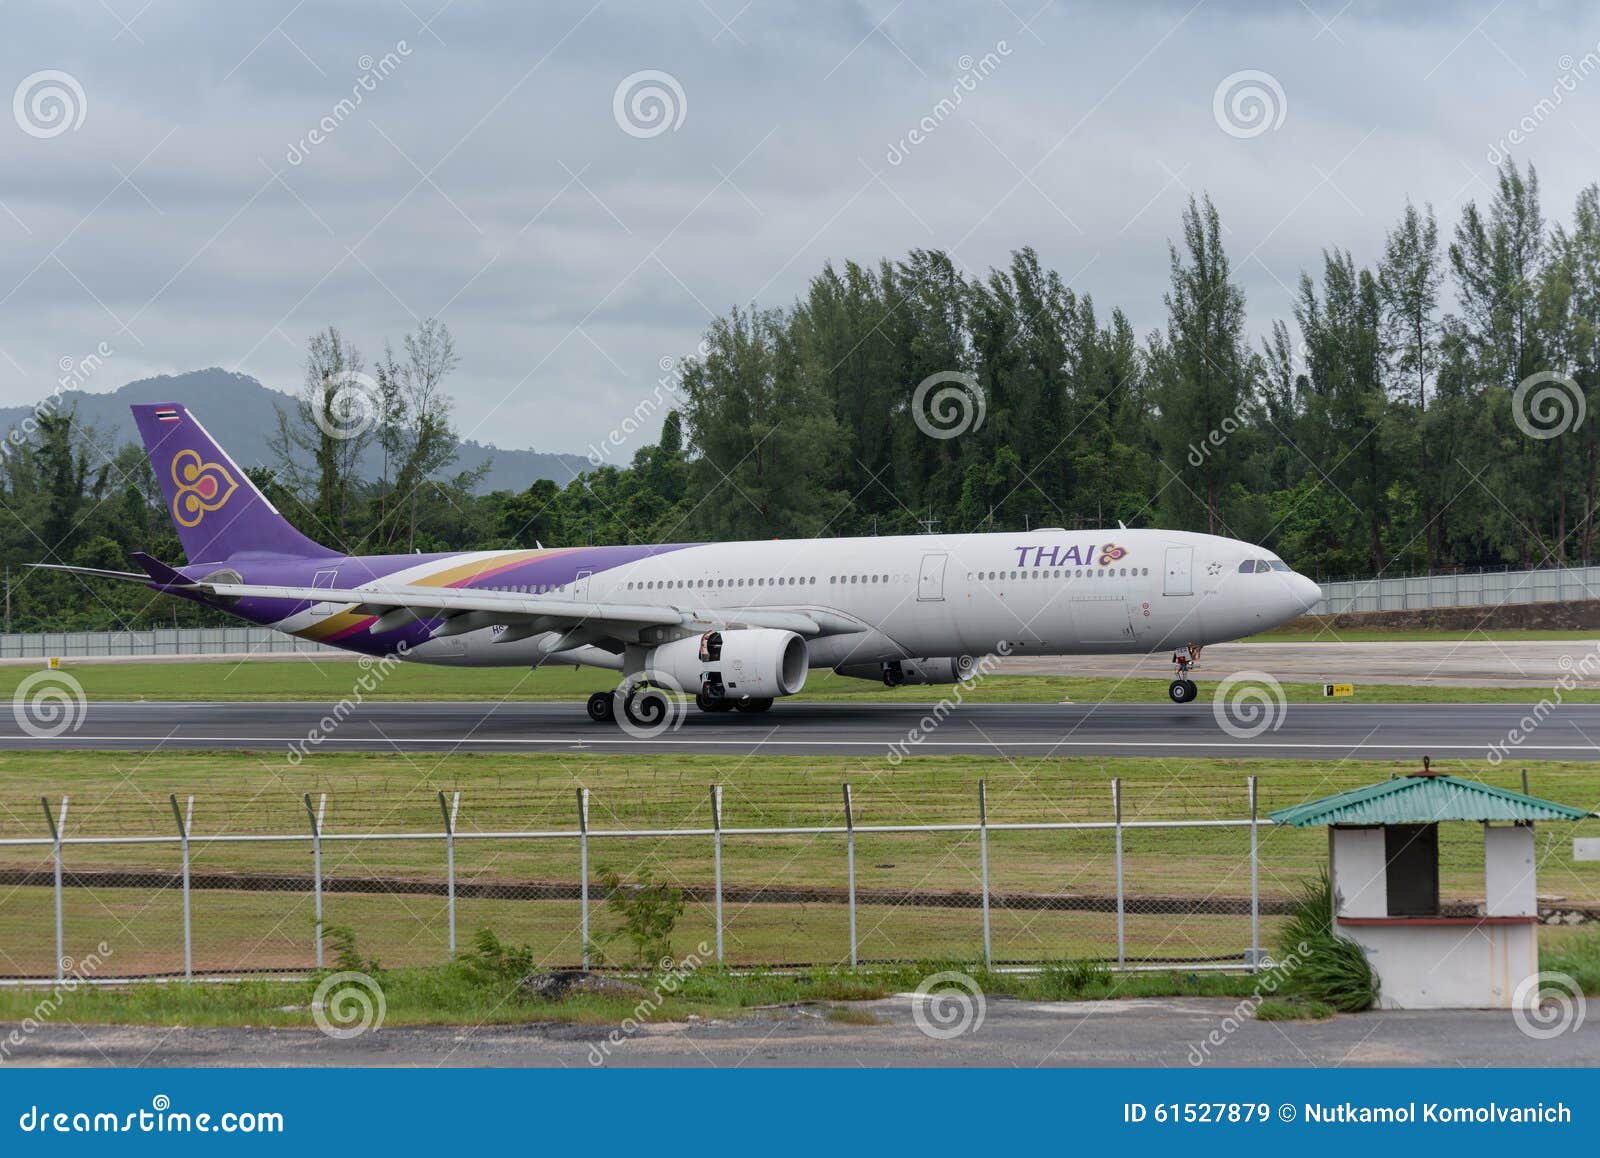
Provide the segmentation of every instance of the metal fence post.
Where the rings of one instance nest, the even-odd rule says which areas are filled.
[[[192,819],[193,795],[187,797],[187,813],[180,810],[175,794],[169,794],[169,800],[178,829],[180,840],[184,953],[184,975],[186,979],[192,978],[192,938],[190,850],[189,837]]]
[[[68,797],[64,795],[61,800],[59,819],[52,813],[48,799],[41,796],[41,803],[50,828],[53,842],[55,944],[56,980],[64,980],[65,972],[63,898],[62,842],[68,809]]]
[[[1114,809],[1116,914],[1117,957],[1119,969],[1126,966],[1125,909],[1122,811],[1120,778],[1114,778],[1111,783]]]
[[[710,790],[713,828],[715,937],[716,941],[716,959],[719,966],[723,964],[724,956],[722,843],[722,785],[713,785]]]
[[[1256,776],[1252,775],[1248,778],[1248,788],[1250,815],[1251,926],[1251,970],[1259,970],[1262,958],[1260,938],[1259,861],[1258,781]]]
[[[579,817],[580,881],[580,928],[582,969],[588,970],[590,963],[588,840],[589,791],[585,786],[576,789]]]
[[[858,962],[858,951],[855,877],[855,855],[853,821],[852,795],[850,786],[847,782],[843,787],[843,799],[847,841],[847,894],[849,925],[849,956],[851,968],[857,967]]]
[[[457,944],[456,935],[456,901],[454,835],[460,795],[459,791],[455,791],[448,807],[444,794],[441,790],[438,795],[444,826],[447,866],[447,900],[448,950],[451,957],[455,956]]]
[[[986,781],[980,780],[978,786],[979,810],[980,862],[982,892],[982,908],[985,967],[990,970],[993,966],[991,928],[990,885],[988,851],[988,836],[986,802]]]
[[[314,920],[315,940],[315,966],[320,970],[324,965],[322,873],[321,868],[321,844],[322,822],[325,811],[326,793],[321,794],[316,809],[312,806],[310,794],[306,792],[303,797],[311,828],[313,860]]]

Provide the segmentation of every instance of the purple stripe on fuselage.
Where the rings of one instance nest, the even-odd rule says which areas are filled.
[[[430,567],[437,572],[468,565],[458,552],[426,555],[351,556],[310,559],[278,555],[236,556],[224,564],[180,569],[188,578],[200,580],[224,567],[237,573],[244,584],[303,587],[316,585],[348,588],[371,584],[404,571]],[[669,544],[661,545],[605,546],[558,549],[509,566],[490,558],[479,561],[482,572],[450,583],[440,589],[465,590],[488,588],[558,586],[572,584],[582,572],[595,574],[699,544]],[[401,641],[412,647],[431,637],[433,623],[413,621],[402,628],[374,637],[368,631],[369,622],[355,623],[322,641],[369,654],[389,653]],[[308,609],[315,602],[246,597],[223,609],[254,624],[269,626]],[[426,574],[410,581],[423,586],[431,585]]]

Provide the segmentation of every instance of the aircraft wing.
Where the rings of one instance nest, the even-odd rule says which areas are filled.
[[[478,589],[401,585],[366,588],[335,588],[196,582],[184,585],[193,590],[220,598],[263,598],[305,602],[347,604],[353,613],[382,615],[404,610],[417,619],[445,619],[445,634],[455,622],[465,631],[496,625],[527,625],[539,631],[571,631],[582,626],[588,636],[636,642],[639,630],[648,627],[718,628],[765,627],[792,631],[809,637],[862,631],[860,624],[830,613],[811,610],[752,609],[700,609],[563,599]]]
[[[861,624],[836,614],[813,609],[735,609],[679,607],[573,600],[489,590],[411,585],[347,588],[226,583],[190,580],[155,560],[139,559],[152,573],[146,574],[35,563],[40,568],[143,583],[167,591],[185,591],[220,599],[259,598],[297,602],[344,604],[352,613],[392,617],[392,628],[413,620],[444,620],[436,634],[451,635],[498,625],[516,629],[512,639],[550,632],[560,633],[551,650],[585,646],[640,642],[640,632],[653,626],[694,630],[768,628],[793,631],[808,638],[865,631]]]

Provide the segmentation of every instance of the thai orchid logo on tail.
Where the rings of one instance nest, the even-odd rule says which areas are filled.
[[[186,448],[175,455],[171,464],[172,477],[179,490],[173,495],[172,508],[173,518],[184,527],[194,527],[202,520],[206,512],[217,510],[225,504],[237,488],[238,483],[228,471],[219,464],[204,462],[198,452]]]

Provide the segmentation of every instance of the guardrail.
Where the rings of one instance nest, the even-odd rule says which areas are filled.
[[[1320,615],[1347,613],[1600,599],[1600,566],[1489,572],[1322,582],[1323,598],[1309,613]]]
[[[16,633],[0,634],[0,659],[64,657],[160,657],[164,656],[313,654],[348,655],[338,649],[265,628],[241,625],[212,628],[173,628],[141,631]]]

